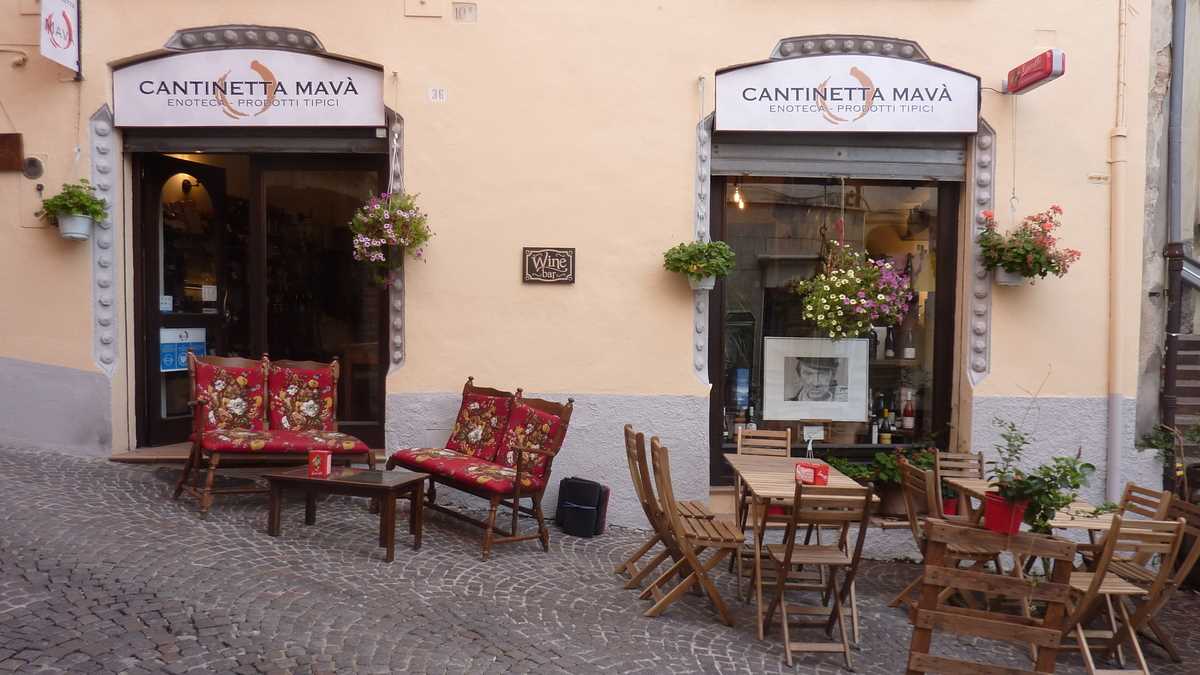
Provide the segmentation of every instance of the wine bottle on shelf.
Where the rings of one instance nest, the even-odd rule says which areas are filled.
[[[894,326],[888,326],[885,339],[885,358],[895,358],[896,354],[896,335]]]
[[[907,431],[915,429],[915,407],[912,398],[908,398],[905,402],[902,412],[902,428]]]
[[[879,426],[878,443],[888,445],[892,443],[892,426],[890,422],[890,412],[886,409],[884,409]]]
[[[901,346],[901,355],[903,359],[916,359],[917,355],[916,343],[912,323],[912,321],[906,319],[904,329],[903,327],[900,340]]]
[[[878,354],[879,340],[878,335],[872,326],[872,329],[868,332],[869,350],[869,360],[875,360]]]
[[[755,419],[755,409],[753,405],[749,406],[749,411],[746,424],[744,429],[751,430],[757,430],[757,425]]]

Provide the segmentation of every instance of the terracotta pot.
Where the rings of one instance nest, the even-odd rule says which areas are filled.
[[[1018,532],[1028,505],[1028,501],[1022,501],[1014,503],[1007,500],[995,493],[988,493],[985,498],[984,511],[984,523],[986,528],[992,531],[1003,534],[1012,534]]]
[[[907,511],[903,491],[900,485],[892,483],[877,483],[877,494],[880,500],[879,513],[883,515],[902,517],[907,517]],[[916,505],[918,515],[926,513],[927,509],[920,504]]]

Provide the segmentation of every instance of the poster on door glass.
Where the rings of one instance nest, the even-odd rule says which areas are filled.
[[[187,354],[189,350],[199,356],[206,356],[206,328],[160,328],[160,372],[172,372],[183,371],[187,369]]]
[[[866,421],[867,407],[868,340],[862,339],[786,338],[768,337],[764,339],[763,360],[763,418],[769,420],[805,420]]]

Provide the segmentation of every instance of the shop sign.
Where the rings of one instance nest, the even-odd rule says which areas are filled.
[[[565,283],[570,284],[575,282],[575,248],[523,247],[523,282],[528,283]]]
[[[859,54],[836,54],[775,60],[731,68],[717,73],[715,128],[720,131],[871,132],[940,132],[973,133],[978,129],[980,86],[978,77],[933,63]]]
[[[1065,52],[1059,49],[1049,49],[1008,72],[1004,85],[1005,94],[1022,94],[1033,90],[1059,77],[1065,73]]]
[[[119,126],[157,127],[180,126],[383,126],[382,70],[347,61],[306,53],[260,49],[235,49],[178,53],[125,66],[113,71],[114,122]]]
[[[41,0],[39,52],[45,57],[74,71],[79,72],[79,14],[76,0]]]
[[[206,329],[202,327],[195,328],[160,328],[160,372],[174,372],[187,370],[187,354],[189,350],[198,356],[206,356]]]

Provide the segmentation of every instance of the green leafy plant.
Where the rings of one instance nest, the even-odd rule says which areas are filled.
[[[869,482],[874,480],[874,472],[871,466],[855,462],[843,457],[830,457],[825,461],[832,467],[853,480],[862,483]]]
[[[35,215],[53,222],[57,222],[58,217],[65,215],[78,215],[88,217],[95,221],[103,221],[106,215],[107,203],[104,199],[95,195],[95,187],[86,179],[81,179],[74,183],[64,183],[61,193],[45,199],[42,203],[42,207]]]
[[[1002,269],[1028,278],[1035,277],[1043,278],[1050,274],[1060,277],[1064,276],[1072,264],[1080,258],[1081,254],[1078,250],[1067,248],[1058,248],[1058,242],[1052,233],[1061,226],[1060,216],[1063,212],[1060,206],[1051,205],[1047,210],[1028,216],[1012,231],[1002,234],[998,231],[993,212],[984,210],[980,215],[984,218],[985,230],[978,236],[984,267],[989,270]]]
[[[724,277],[734,268],[735,253],[724,241],[694,241],[679,244],[664,252],[664,268],[669,271],[681,273],[696,281],[710,276]]]
[[[871,467],[876,481],[882,483],[901,484],[901,478],[899,460],[903,458],[907,459],[912,465],[922,469],[932,469],[935,462],[934,454],[930,451],[924,449],[915,451],[914,450],[898,450],[891,452],[876,452]]]
[[[988,463],[992,468],[988,478],[996,484],[998,495],[1012,503],[1027,502],[1024,520],[1035,532],[1050,533],[1049,522],[1059,510],[1075,501],[1079,489],[1086,484],[1095,470],[1094,466],[1081,460],[1081,450],[1073,457],[1058,456],[1030,471],[1021,468],[1023,454],[1033,439],[1012,421],[994,418],[993,423],[1000,428],[1002,442],[994,445],[1000,460]]]

